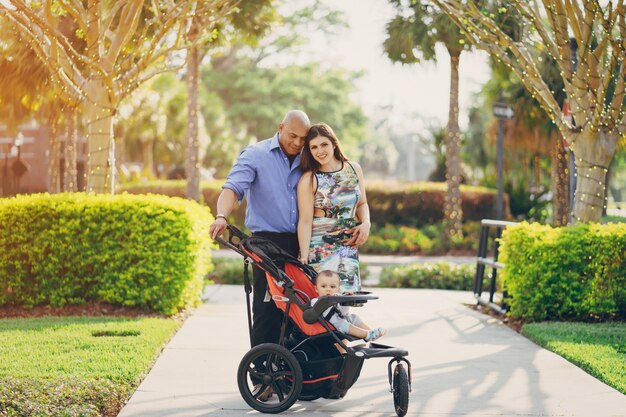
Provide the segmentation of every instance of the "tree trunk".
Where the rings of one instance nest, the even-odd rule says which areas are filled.
[[[603,206],[605,205],[606,185],[606,177],[610,163],[615,153],[619,136],[615,134],[608,134],[604,132],[592,132],[586,129],[575,138],[568,138],[573,145],[577,176],[573,212],[573,223],[582,222],[597,222],[601,220]]]
[[[49,122],[50,148],[48,167],[49,189],[49,193],[58,193],[61,191],[60,180],[60,146],[58,134],[58,117],[50,117]]]
[[[87,97],[83,104],[87,120],[88,163],[87,168],[87,192],[104,193],[114,193],[114,179],[113,175],[114,157],[113,114],[115,109],[110,96],[107,92],[106,86],[102,80],[95,79],[90,81],[85,89]]]
[[[198,104],[199,74],[201,55],[198,47],[193,47],[188,50],[189,56],[187,76],[188,98],[187,130],[186,145],[185,171],[187,179],[187,183],[186,198],[201,202],[199,160],[199,131],[198,126],[199,118],[198,113],[199,109]]]
[[[65,107],[66,130],[67,128],[66,141],[64,152],[64,173],[63,190],[66,192],[77,192],[77,122],[76,107]]]
[[[461,224],[462,220],[462,212],[460,186],[461,180],[460,151],[460,132],[458,122],[459,70],[460,52],[456,53],[450,53],[451,71],[449,117],[446,132],[446,176],[447,190],[444,203],[444,210],[445,240],[462,234]]]
[[[155,176],[154,161],[154,138],[151,139],[141,140],[141,144],[142,160],[143,167],[142,172],[150,178],[152,178]]]
[[[570,215],[569,198],[569,156],[568,152],[564,147],[563,141],[561,135],[557,132],[553,141],[553,145],[551,154],[552,164],[552,173],[551,178],[553,197],[553,226],[565,226],[568,224]]]

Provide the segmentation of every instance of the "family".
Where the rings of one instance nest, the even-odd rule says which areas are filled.
[[[278,125],[278,131],[273,137],[249,146],[242,151],[231,170],[218,198],[215,219],[209,230],[212,238],[219,236],[226,229],[228,217],[238,202],[247,199],[245,224],[254,236],[260,236],[272,241],[305,264],[311,265],[318,273],[315,283],[319,296],[359,291],[361,287],[358,254],[358,247],[367,241],[371,225],[362,169],[358,163],[348,160],[341,148],[339,141],[331,127],[322,122],[311,126],[308,116],[301,110],[290,110]],[[265,272],[253,266],[253,308],[252,345],[278,342],[283,314],[274,304],[268,294]],[[340,331],[365,340],[374,340],[386,333],[384,328],[371,329],[355,315],[340,309],[331,323]]]

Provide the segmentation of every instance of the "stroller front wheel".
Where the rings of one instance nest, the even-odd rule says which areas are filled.
[[[303,379],[301,368],[295,356],[287,349],[281,345],[270,343],[264,343],[256,346],[244,355],[239,365],[237,379],[239,390],[243,398],[249,406],[262,413],[280,413],[290,408],[298,399],[301,392]]]
[[[398,417],[402,417],[405,416],[408,410],[409,394],[409,382],[407,372],[401,363],[394,368],[393,383],[393,397],[395,410]]]

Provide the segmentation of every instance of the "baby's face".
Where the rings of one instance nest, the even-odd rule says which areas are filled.
[[[336,277],[325,275],[321,276],[318,276],[316,280],[316,290],[320,296],[333,295],[339,293],[339,281]]]

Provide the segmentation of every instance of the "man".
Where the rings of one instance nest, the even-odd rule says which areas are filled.
[[[259,142],[244,149],[239,156],[230,172],[218,198],[216,219],[210,227],[210,234],[213,239],[222,233],[227,225],[227,219],[237,201],[241,202],[245,195],[247,202],[245,224],[253,235],[267,238],[289,253],[297,257],[299,251],[296,233],[298,217],[296,189],[301,173],[299,166],[301,153],[310,124],[308,117],[304,112],[297,110],[290,110],[278,126],[278,132],[271,138]],[[267,294],[267,284],[264,271],[253,266],[253,311],[252,346],[264,343],[277,343],[280,335],[280,327],[283,318],[282,313]]]

